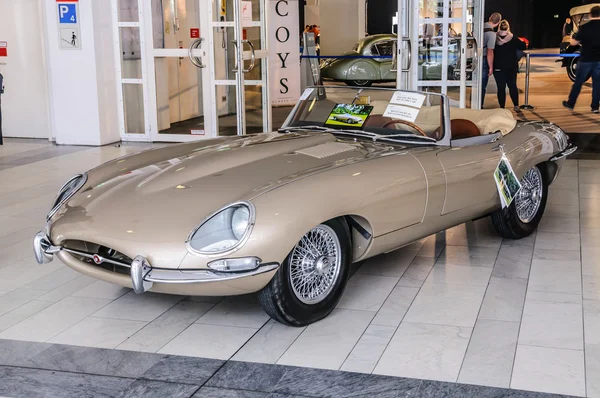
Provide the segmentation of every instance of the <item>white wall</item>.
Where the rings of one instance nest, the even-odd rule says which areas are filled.
[[[8,41],[8,58],[0,57],[0,72],[4,77],[5,92],[2,97],[3,136],[8,137],[50,138],[50,130],[49,106],[44,48],[42,37],[42,20],[40,0],[0,0],[0,41]]]
[[[321,38],[320,37],[321,54],[328,55],[340,55],[351,50],[356,42],[365,37],[365,0],[319,0],[318,5],[318,16]],[[316,19],[315,8],[308,8],[312,18]]]

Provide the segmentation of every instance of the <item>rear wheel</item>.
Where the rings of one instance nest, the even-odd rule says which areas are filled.
[[[373,83],[373,81],[367,80],[351,80],[345,82],[347,85],[357,87],[370,87]]]
[[[347,227],[340,219],[334,219],[319,225],[305,234],[290,253],[268,285],[259,292],[259,300],[264,310],[274,319],[282,323],[293,326],[305,326],[326,317],[335,307],[340,298],[346,286],[351,258],[350,239]]]
[[[579,63],[579,58],[577,57],[572,57],[570,61],[567,66],[567,70],[568,76],[572,82],[575,82],[577,71],[578,61]],[[589,78],[585,81],[589,80]]]
[[[537,227],[543,215],[545,209],[548,193],[548,183],[546,175],[540,170],[539,166],[535,166],[527,172],[521,180],[522,187],[509,207],[495,211],[491,216],[492,222],[496,230],[502,237],[510,239],[520,239],[531,235]]]

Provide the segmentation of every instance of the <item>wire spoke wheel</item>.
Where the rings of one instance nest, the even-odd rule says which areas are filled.
[[[289,270],[292,289],[296,297],[305,304],[317,304],[326,298],[332,290],[339,276],[342,265],[342,254],[340,241],[333,229],[326,225],[319,225],[303,236],[291,253]]]
[[[515,204],[517,216],[521,222],[528,224],[536,217],[542,201],[544,189],[543,188],[543,179],[540,171],[536,166],[527,172],[521,181],[522,187],[515,198]]]

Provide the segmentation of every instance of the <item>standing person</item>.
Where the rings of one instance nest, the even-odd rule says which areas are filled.
[[[591,108],[593,113],[599,113],[600,103],[600,6],[596,6],[591,9],[591,18],[588,22],[581,26],[571,39],[570,45],[574,46],[581,45],[581,54],[578,61],[576,71],[576,79],[574,83],[568,100],[563,102],[563,106],[571,110],[574,108],[582,87],[587,80],[592,76],[592,101]]]
[[[425,21],[423,28],[423,46],[425,49],[425,62],[431,62],[431,44],[434,34],[435,29],[434,25]],[[427,16],[426,19],[430,19]]]
[[[499,24],[502,19],[502,14],[495,12],[490,17],[488,22],[484,24],[484,33],[483,56],[482,85],[481,107],[483,108],[485,100],[485,98],[489,77],[493,74],[494,60],[494,51],[496,44],[496,35],[494,30]]]
[[[563,26],[562,35],[563,39],[566,36],[570,36],[573,32],[573,25],[572,20],[568,17],[567,17]]]
[[[501,108],[505,108],[506,98],[506,87],[508,86],[510,96],[514,106],[514,111],[520,111],[519,104],[519,92],[517,86],[518,60],[518,52],[526,50],[526,44],[516,37],[511,31],[509,21],[503,20],[499,25],[494,53],[494,77],[496,81],[498,90],[497,93],[498,101]]]

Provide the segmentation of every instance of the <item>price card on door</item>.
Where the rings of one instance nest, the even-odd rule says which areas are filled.
[[[241,5],[242,17],[241,15],[242,21],[241,20],[243,28],[244,27],[248,27],[252,26],[252,2],[250,1],[240,1]]]

